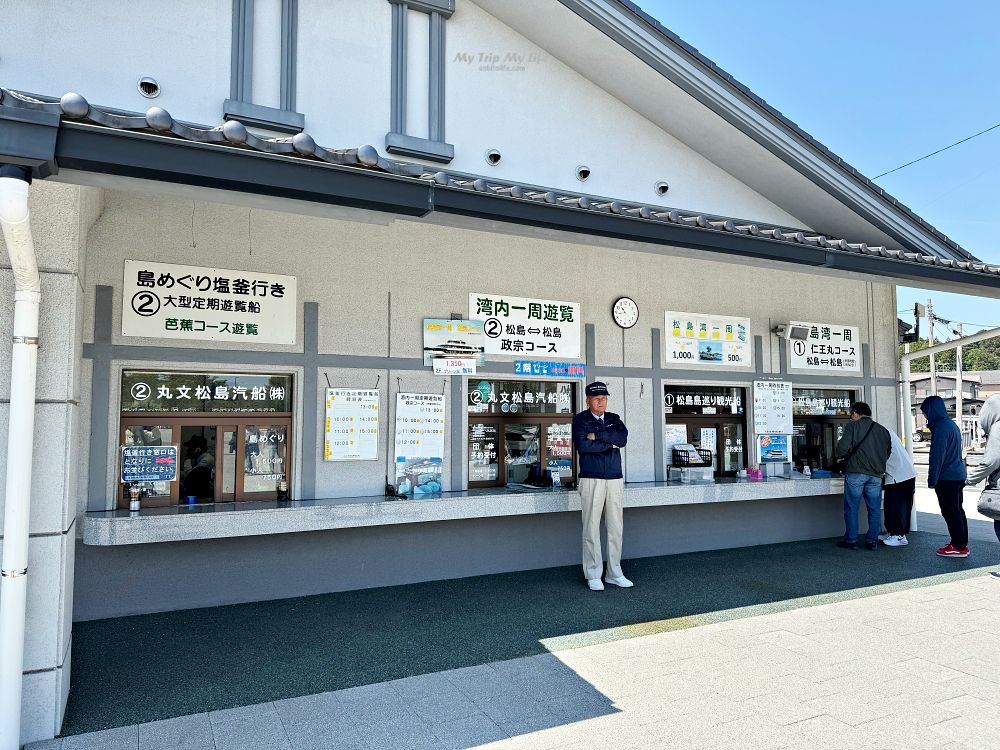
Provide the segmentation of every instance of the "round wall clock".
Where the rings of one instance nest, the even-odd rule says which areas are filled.
[[[621,328],[626,329],[633,327],[638,321],[639,314],[638,307],[634,300],[628,297],[621,297],[614,303],[612,311],[614,320]]]

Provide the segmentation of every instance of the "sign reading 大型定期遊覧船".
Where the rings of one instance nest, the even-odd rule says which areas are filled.
[[[469,319],[483,321],[485,337],[485,352],[489,354],[550,356],[554,357],[579,358],[581,347],[581,307],[579,303],[521,298],[490,294],[469,293]]]
[[[749,337],[750,319],[671,311],[665,311],[664,365],[683,366],[711,366],[741,368],[752,368],[752,355]]]
[[[296,278],[291,276],[130,260],[124,262],[124,279],[122,309],[122,336],[253,343],[295,344],[296,336]]]
[[[832,372],[861,373],[861,352],[860,331],[858,327],[819,323],[796,322],[792,325],[808,327],[808,337],[804,340],[793,340],[789,342],[789,369],[820,370]]]

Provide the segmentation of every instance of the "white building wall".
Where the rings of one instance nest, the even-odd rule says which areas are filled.
[[[89,228],[102,209],[101,191],[36,181],[31,188],[32,229],[42,284],[35,425],[29,524],[29,550],[22,711],[22,742],[51,738],[60,728],[69,688],[69,667],[73,602],[76,499],[79,489],[82,447],[87,430],[81,430],[81,341],[83,310],[83,253]],[[5,343],[0,346],[0,445],[6,446],[8,439],[14,280],[6,250],[0,237],[0,339]],[[6,460],[0,460],[0,551],[2,547]]]

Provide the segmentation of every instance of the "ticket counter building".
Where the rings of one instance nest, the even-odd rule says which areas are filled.
[[[40,276],[40,326],[32,444],[22,739],[29,742],[58,734],[69,686],[73,621],[579,563],[579,500],[569,426],[588,379],[604,380],[630,432],[625,463],[625,567],[628,558],[832,536],[842,532],[841,481],[825,474],[850,401],[864,399],[885,425],[898,422],[896,283],[996,296],[1000,269],[979,262],[630,3],[617,0],[511,3],[498,0],[373,0],[346,2],[236,0],[191,6],[180,28],[169,4],[133,1],[121,15],[59,10],[69,22],[39,35],[55,7],[45,1],[20,8],[4,25],[0,149],[3,177],[27,185],[29,221],[3,214],[8,244],[30,237]],[[763,441],[754,405],[759,383],[788,384],[787,452]],[[710,453],[711,483],[671,482],[676,444]],[[125,482],[135,457],[170,447],[177,476]],[[0,331],[11,335],[16,274],[0,254]],[[747,480],[769,450],[813,476]],[[0,379],[0,433],[6,436],[14,406],[6,375]],[[130,486],[141,486],[140,511],[130,511]],[[11,372],[10,348],[3,347],[0,372]]]

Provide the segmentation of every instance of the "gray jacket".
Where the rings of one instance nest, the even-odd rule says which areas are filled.
[[[970,467],[967,482],[968,486],[977,484],[1000,470],[1000,426],[993,428],[1000,419],[1000,394],[993,394],[987,398],[982,407],[979,418],[980,424],[987,437],[984,456],[980,465]],[[990,485],[995,485],[998,478],[994,477]]]
[[[841,459],[858,446],[848,461],[845,473],[859,473],[879,478],[884,476],[891,451],[891,439],[887,429],[868,417],[863,417],[859,420],[849,422],[845,427],[843,436],[836,446],[836,456]],[[870,425],[872,431],[867,435]]]

